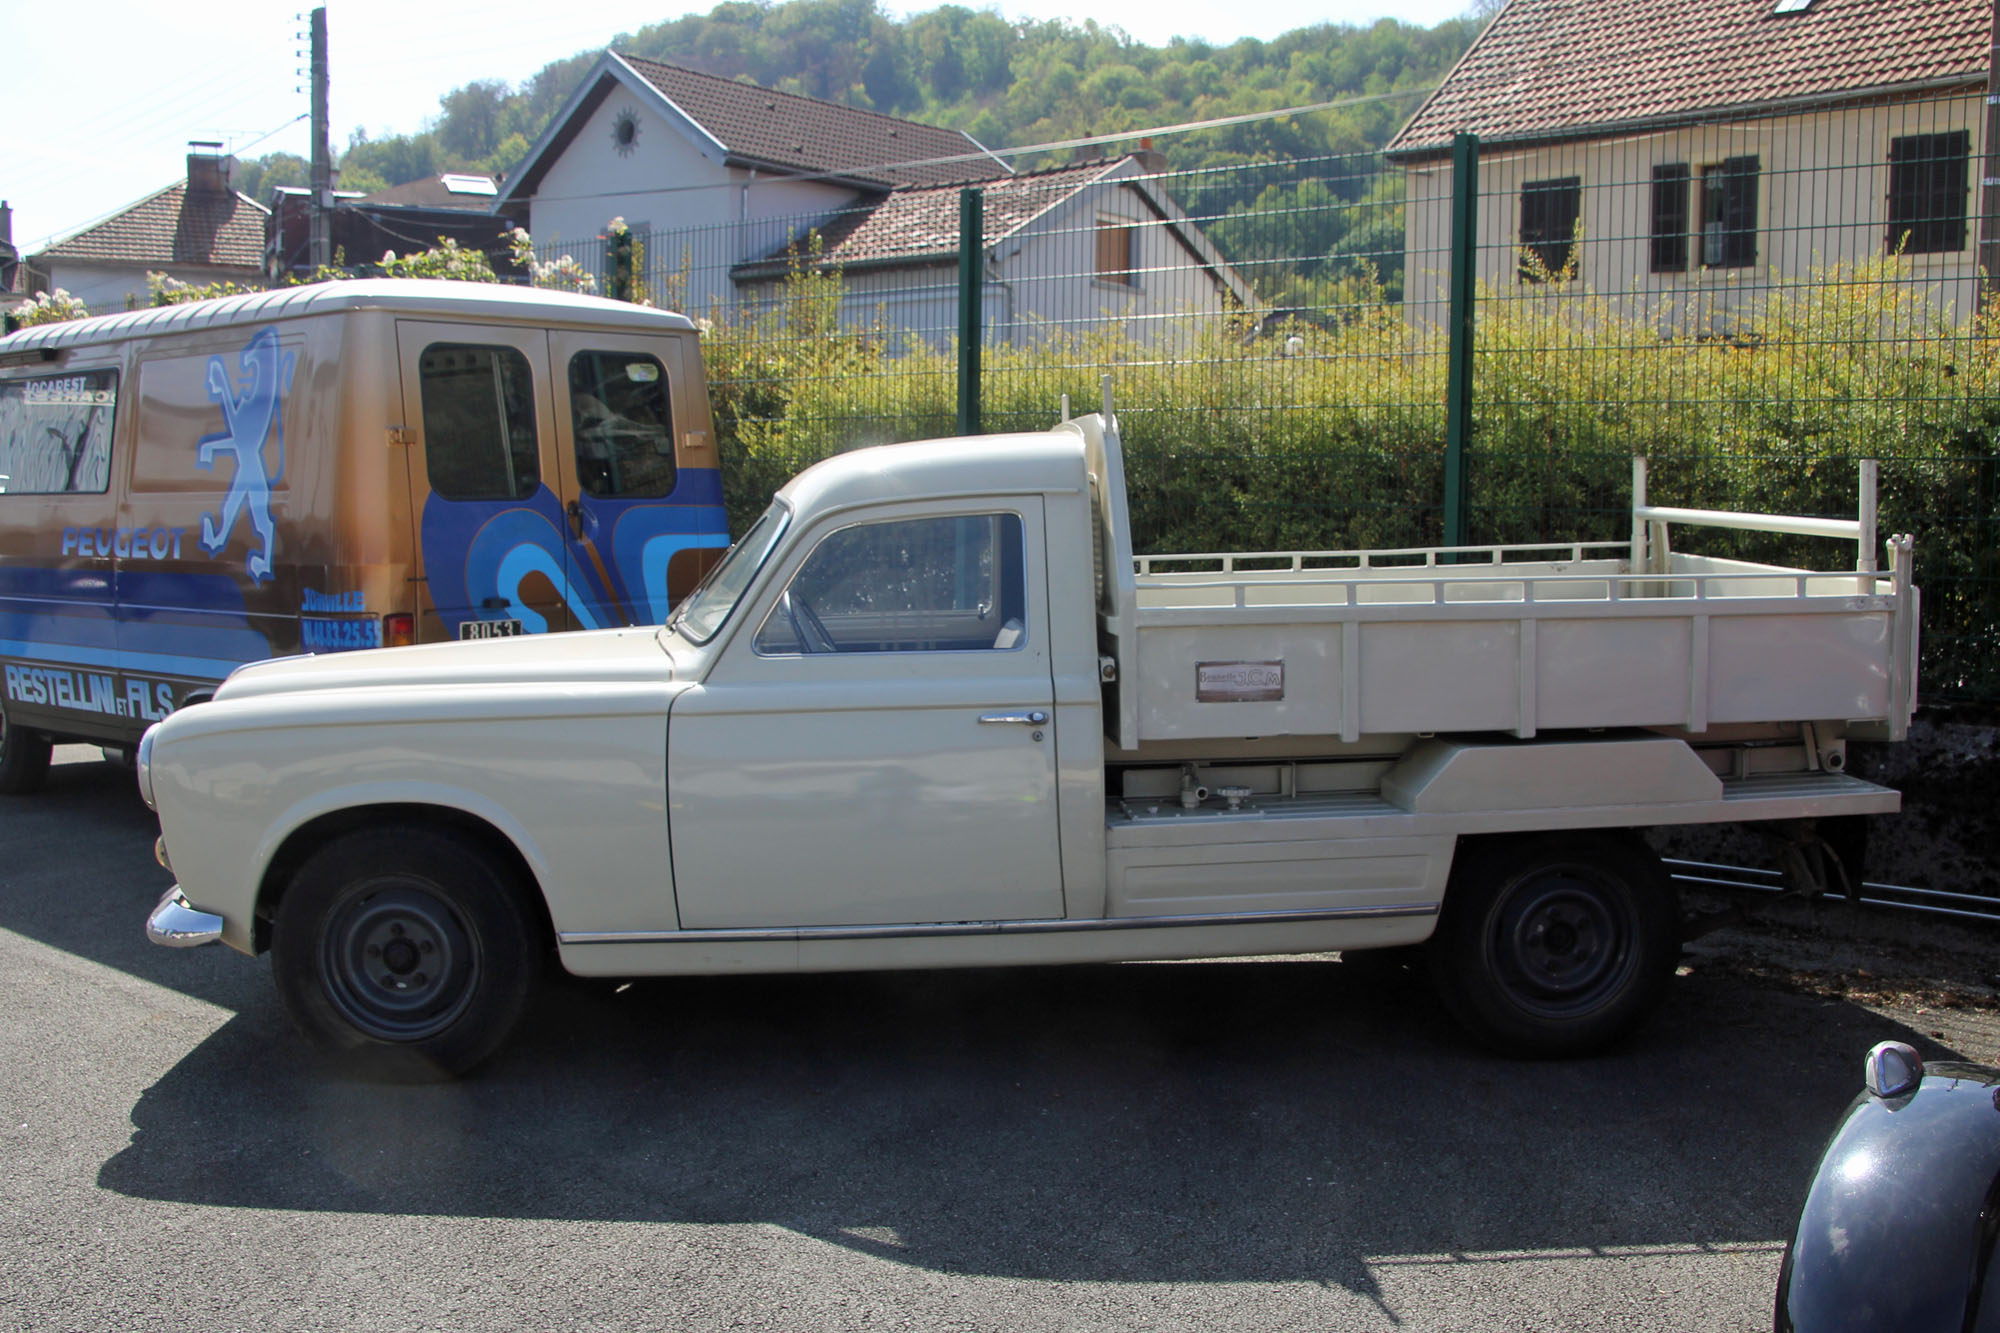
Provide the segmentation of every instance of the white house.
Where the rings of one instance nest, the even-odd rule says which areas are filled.
[[[1407,170],[1406,298],[1418,314],[1440,319],[1449,264],[1453,134],[1479,136],[1477,276],[1499,292],[1615,297],[1625,312],[1665,327],[1717,332],[1772,289],[1836,266],[1881,260],[1906,286],[1962,319],[1974,306],[1991,0],[1511,0],[1386,149]]]
[[[955,332],[959,192],[969,185],[984,191],[988,322],[1018,333],[1115,318],[1147,331],[1172,318],[1254,305],[1252,293],[1146,171],[1152,160],[1134,156],[1023,175],[965,134],[607,51],[502,188],[495,209],[529,213],[528,225],[544,255],[567,253],[598,269],[608,220],[622,216],[645,249],[644,270],[653,300],[700,316],[754,309],[774,298],[778,281],[795,264],[839,270],[847,291],[842,317],[857,322],[878,320],[937,343]]]
[[[233,188],[234,159],[220,153],[219,145],[193,144],[187,158],[187,177],[27,258],[21,281],[27,291],[65,289],[95,313],[110,313],[147,304],[149,297],[146,274],[155,271],[198,286],[227,281],[261,287],[266,209]]]
[[[12,209],[6,200],[0,198],[0,315],[15,308],[31,299],[31,294],[23,290],[27,275],[18,250],[12,240]]]
[[[1007,166],[961,133],[608,51],[604,53],[501,189],[495,211],[525,213],[539,246],[586,256],[602,251],[596,244],[612,218],[622,216],[648,251],[648,268],[657,273],[694,275],[669,296],[695,313],[734,303],[730,266],[778,247],[800,217],[825,216],[898,185],[986,179],[1009,175]]]
[[[1255,308],[1255,294],[1147,170],[1152,154],[1137,154],[982,182],[982,313],[989,332],[1016,344],[1113,328],[1153,344],[1198,332],[1208,320]],[[779,300],[781,279],[796,265],[841,273],[844,281],[843,321],[855,325],[877,324],[940,344],[957,332],[960,185],[906,187],[829,219],[805,239],[735,268],[732,275],[748,303]]]

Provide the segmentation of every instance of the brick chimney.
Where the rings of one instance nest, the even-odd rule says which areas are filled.
[[[231,190],[235,159],[222,152],[223,144],[218,141],[190,141],[187,162],[188,196],[193,197],[214,197],[227,196]]]
[[[12,290],[15,272],[19,261],[19,253],[11,239],[11,208],[7,200],[0,200],[0,295]]]

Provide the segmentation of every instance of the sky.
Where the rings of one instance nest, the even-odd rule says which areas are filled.
[[[309,156],[307,0],[242,0],[213,8],[146,0],[0,0],[0,27],[7,35],[0,66],[0,200],[12,204],[14,243],[26,254],[182,178],[188,140],[220,140],[244,159],[279,150]],[[476,79],[526,80],[551,60],[606,46],[618,32],[713,7],[714,0],[685,7],[527,5],[518,0],[328,0],[331,133],[336,154],[358,127],[376,138],[419,130],[435,115],[441,94]],[[1217,6],[1210,0],[1095,0],[1084,14],[1059,0],[960,0],[1013,19],[1094,18],[1155,46],[1177,35],[1224,43],[1249,35],[1265,39],[1318,22],[1368,23],[1385,16],[1428,27],[1466,11],[1470,0],[1268,0],[1253,6]],[[880,0],[884,12],[898,18],[936,5]]]

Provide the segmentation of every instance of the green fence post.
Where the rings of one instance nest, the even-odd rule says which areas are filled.
[[[1453,186],[1449,289],[1447,385],[1447,423],[1443,507],[1443,543],[1449,547],[1466,544],[1464,452],[1471,429],[1473,405],[1473,346],[1475,317],[1478,138],[1474,134],[1459,133],[1453,139]]]
[[[957,433],[963,437],[981,433],[980,375],[983,334],[983,192],[976,188],[965,188],[960,191],[960,235],[959,239]]]

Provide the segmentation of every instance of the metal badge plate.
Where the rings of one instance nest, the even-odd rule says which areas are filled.
[[[1197,662],[1196,699],[1200,702],[1254,702],[1277,701],[1284,699],[1284,662],[1280,660],[1253,662]]]

